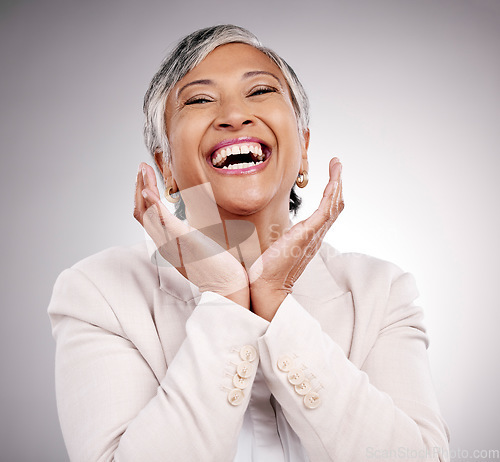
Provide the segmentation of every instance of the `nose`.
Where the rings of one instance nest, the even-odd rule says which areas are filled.
[[[215,128],[221,130],[227,130],[236,131],[255,123],[254,118],[245,102],[237,98],[231,98],[220,103],[219,111],[214,121]]]

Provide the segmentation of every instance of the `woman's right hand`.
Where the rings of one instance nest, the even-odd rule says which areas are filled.
[[[141,163],[138,171],[135,195],[134,217],[138,220],[155,243],[161,255],[183,275],[199,288],[200,292],[211,291],[226,297],[246,308],[250,309],[249,283],[247,274],[241,263],[227,250],[201,232],[175,217],[161,202],[154,171],[147,163]],[[220,232],[224,232],[221,223]]]

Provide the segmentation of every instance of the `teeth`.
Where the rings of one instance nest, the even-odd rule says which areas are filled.
[[[232,155],[243,154],[247,154],[252,153],[254,159],[262,161],[266,155],[262,153],[262,147],[257,143],[252,143],[250,144],[239,144],[220,149],[217,153],[212,159],[212,164],[215,166],[219,166],[225,161],[228,156]]]
[[[257,165],[263,162],[264,161],[260,161],[256,162],[250,162],[244,163],[234,164],[227,166],[222,167],[222,169],[241,169],[246,168]]]

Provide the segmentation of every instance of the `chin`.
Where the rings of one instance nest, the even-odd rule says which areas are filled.
[[[261,197],[257,198],[248,195],[248,196],[239,200],[232,200],[231,202],[218,204],[219,206],[228,212],[235,215],[245,216],[249,216],[259,212],[263,209],[269,204],[270,200],[265,200],[267,199]]]
[[[262,208],[256,207],[255,204],[244,204],[238,205],[240,206],[234,204],[230,207],[228,206],[223,208],[227,211],[234,215],[243,216],[250,216],[262,210]]]

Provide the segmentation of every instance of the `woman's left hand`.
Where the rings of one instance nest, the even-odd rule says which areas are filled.
[[[330,179],[324,191],[322,199],[318,208],[310,217],[296,224],[272,244],[255,262],[248,271],[250,283],[250,294],[252,310],[258,315],[267,320],[271,321],[283,300],[293,289],[294,283],[317,252],[326,233],[344,208],[342,193],[341,173],[342,167],[340,161],[336,157],[330,160],[329,169]]]

